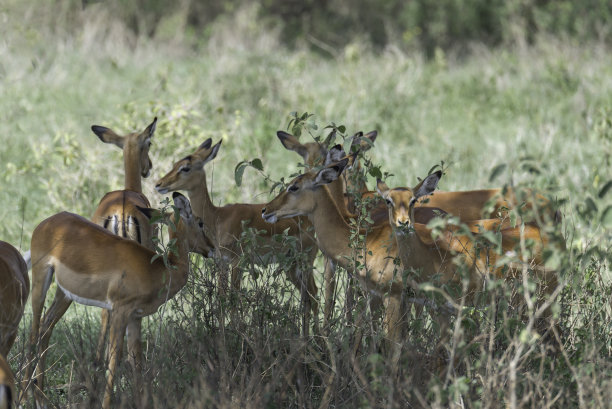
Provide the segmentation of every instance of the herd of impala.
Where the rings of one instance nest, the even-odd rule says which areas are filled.
[[[12,407],[10,403],[24,399],[31,390],[37,407],[45,407],[44,383],[45,359],[53,329],[73,301],[102,308],[101,331],[95,358],[103,361],[107,335],[109,331],[107,379],[102,408],[110,409],[115,373],[127,334],[128,361],[133,367],[135,390],[142,388],[141,318],[153,313],[185,285],[189,272],[189,251],[213,258],[221,266],[218,286],[219,296],[240,288],[241,272],[238,263],[242,250],[238,241],[245,225],[260,231],[268,252],[288,252],[292,263],[284,268],[289,280],[299,289],[304,311],[303,331],[307,336],[311,320],[318,331],[317,287],[312,272],[317,250],[325,256],[325,300],[331,300],[335,285],[334,270],[339,265],[355,276],[383,309],[383,327],[390,361],[397,364],[406,322],[410,312],[407,293],[422,294],[424,283],[457,283],[464,288],[457,297],[446,296],[454,306],[472,302],[489,277],[524,279],[528,275],[537,279],[545,295],[557,288],[557,274],[543,266],[542,254],[549,241],[540,225],[544,217],[555,224],[560,219],[547,200],[536,193],[520,203],[513,191],[498,189],[451,192],[435,191],[443,172],[432,173],[415,186],[390,188],[379,179],[375,192],[371,192],[353,176],[361,171],[357,156],[371,147],[378,132],[354,134],[351,153],[347,155],[339,145],[330,146],[332,139],[302,143],[294,136],[280,130],[277,135],[284,147],[301,155],[308,170],[291,181],[283,192],[267,204],[229,204],[219,207],[212,202],[207,186],[205,166],[218,155],[222,142],[204,141],[194,152],[176,162],[168,173],[157,182],[156,189],[161,194],[173,192],[174,205],[181,217],[169,234],[176,239],[177,255],[170,255],[168,264],[154,255],[153,242],[156,232],[149,220],[154,212],[142,190],[141,178],[147,178],[152,167],[149,152],[158,118],[141,132],[122,136],[103,126],[91,126],[101,142],[113,144],[124,150],[125,189],[106,193],[90,220],[69,212],[58,213],[41,222],[32,233],[30,251],[24,257],[10,244],[0,241],[0,408]],[[5,359],[13,343],[30,292],[33,316],[19,400],[15,394],[14,377]],[[441,328],[440,346],[446,342],[449,309],[430,305],[429,311]],[[508,214],[519,205],[533,208],[540,217],[510,222]],[[481,232],[494,230],[502,243],[496,248],[476,245]],[[464,224],[451,224],[433,234],[429,220],[451,215]],[[298,245],[287,250],[271,237],[286,231]],[[44,300],[54,278],[56,285],[55,298],[43,317]],[[359,206],[354,197],[365,199],[378,195],[384,199],[367,206]],[[365,241],[358,249],[349,243],[357,228]],[[355,227],[354,220],[367,211],[368,227]],[[333,306],[326,301],[323,322],[329,321]],[[499,258],[513,256],[513,263],[496,263]],[[260,257],[262,265],[275,257]],[[548,324],[548,311],[541,314]],[[28,268],[32,270],[31,290]],[[177,191],[187,192],[188,199]]]

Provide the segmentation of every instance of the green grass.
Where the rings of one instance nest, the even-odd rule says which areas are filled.
[[[260,158],[273,180],[296,173],[299,156],[284,150],[274,133],[287,127],[290,111],[314,113],[319,129],[331,122],[346,125],[349,133],[377,129],[380,133],[369,157],[393,176],[386,182],[391,186],[413,186],[431,167],[443,160],[448,167],[439,187],[444,190],[466,190],[511,184],[534,186],[566,201],[563,210],[568,249],[563,271],[572,278],[559,304],[568,338],[567,357],[548,357],[536,349],[522,361],[521,388],[528,401],[520,406],[537,406],[541,402],[568,407],[600,407],[611,399],[610,259],[610,218],[602,220],[612,201],[612,191],[599,198],[602,187],[612,179],[612,52],[599,44],[574,45],[545,38],[532,47],[492,50],[476,48],[470,58],[460,60],[441,54],[429,63],[417,54],[404,54],[391,47],[381,53],[353,47],[332,60],[305,50],[286,50],[273,31],[260,31],[247,10],[234,19],[211,27],[209,43],[196,50],[174,43],[132,37],[105,14],[85,13],[69,35],[24,15],[11,15],[11,21],[0,33],[0,168],[3,172],[0,190],[0,238],[27,251],[32,230],[45,218],[65,209],[89,217],[104,193],[123,186],[121,151],[99,142],[89,128],[93,124],[108,126],[121,134],[142,129],[157,115],[160,120],[151,151],[154,168],[143,189],[153,204],[163,199],[152,187],[176,160],[189,153],[206,138],[224,139],[218,156],[207,169],[215,203],[268,201],[271,197],[261,175],[248,168],[241,187],[235,186],[233,170],[239,161]],[[198,402],[215,402],[215,406],[286,407],[319,406],[331,372],[337,375],[332,402],[337,406],[402,405],[392,398],[411,386],[413,372],[407,369],[405,380],[389,381],[377,354],[381,333],[374,328],[364,334],[363,351],[355,367],[343,360],[356,335],[339,317],[328,338],[303,344],[299,335],[297,297],[282,276],[249,283],[241,299],[232,301],[243,317],[223,334],[217,326],[226,301],[215,298],[211,267],[203,269],[165,312],[146,320],[145,338],[153,406],[201,407]],[[103,374],[84,370],[97,336],[97,309],[74,307],[57,329],[48,386],[90,380],[100,388]],[[422,398],[433,406],[460,406],[459,397],[470,407],[501,405],[505,398],[485,395],[496,387],[505,392],[504,354],[491,353],[500,367],[483,373],[485,354],[473,352],[471,367],[461,367],[448,383],[432,381]],[[424,343],[432,330],[413,323],[408,344],[418,351],[430,352]],[[13,368],[19,366],[29,319],[25,318],[22,334],[13,350]],[[52,393],[52,401],[61,407],[82,398]],[[127,373],[118,387],[130,402],[130,379]],[[296,362],[304,358],[306,378],[296,382]],[[505,172],[490,181],[491,171],[500,164],[508,164]]]

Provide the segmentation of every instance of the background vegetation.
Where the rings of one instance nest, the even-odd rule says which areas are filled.
[[[610,286],[612,110],[611,4],[605,1],[490,1],[478,0],[410,1],[223,1],[33,1],[4,0],[0,5],[0,238],[26,251],[33,228],[45,218],[63,209],[90,216],[104,193],[122,187],[121,153],[115,148],[101,144],[89,128],[96,123],[123,133],[144,128],[156,116],[160,117],[151,155],[155,166],[144,191],[154,204],[163,199],[152,188],[173,162],[210,137],[225,140],[218,156],[207,171],[215,202],[267,202],[269,187],[258,172],[246,170],[242,187],[235,186],[233,170],[238,162],[261,157],[266,173],[277,180],[297,171],[298,157],[283,150],[274,133],[287,126],[292,111],[315,113],[316,135],[330,122],[346,125],[348,132],[377,129],[380,136],[370,154],[373,163],[394,175],[389,185],[412,185],[441,159],[449,166],[439,188],[448,191],[505,185],[532,186],[563,200],[563,231],[568,250],[554,256],[566,286],[555,307],[562,327],[561,353],[552,355],[543,341],[521,337],[521,324],[489,310],[481,310],[475,338],[458,332],[451,347],[462,353],[454,371],[439,375],[432,368],[433,327],[426,318],[412,321],[398,378],[392,377],[379,352],[381,335],[363,300],[345,314],[343,294],[349,280],[341,272],[336,317],[323,335],[306,340],[300,336],[298,294],[274,268],[247,282],[243,292],[225,301],[215,297],[215,267],[194,257],[197,267],[187,288],[146,323],[148,407],[369,407],[451,407],[608,407],[612,399],[612,294]],[[95,405],[103,387],[103,373],[90,366],[99,324],[96,308],[73,308],[56,330],[49,362],[48,391],[52,405]],[[9,359],[19,378],[29,316]],[[128,365],[116,398],[127,408],[134,403]],[[491,302],[504,297],[504,288],[490,293]],[[224,328],[228,307],[238,312]],[[511,362],[518,380],[510,386]]]

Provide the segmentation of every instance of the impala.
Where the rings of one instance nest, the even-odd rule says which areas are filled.
[[[72,302],[103,308],[110,311],[109,359],[103,408],[110,409],[115,371],[121,355],[124,335],[129,324],[153,313],[185,285],[189,271],[188,251],[203,251],[208,244],[199,219],[193,216],[189,201],[178,193],[174,193],[174,203],[180,213],[180,219],[175,232],[170,228],[170,239],[176,238],[178,256],[168,255],[168,267],[162,258],[153,259],[156,253],[134,241],[115,235],[80,216],[66,212],[59,213],[41,222],[33,232],[31,245],[32,265],[32,322],[22,399],[26,394],[33,371],[34,358],[37,357],[35,398],[38,406],[42,405],[46,354],[53,328]],[[41,326],[41,316],[47,292],[54,276],[57,286],[54,301],[46,313]],[[140,343],[140,332],[127,341]],[[142,209],[143,214],[150,215],[152,209]],[[138,383],[140,374],[135,374]]]
[[[403,270],[419,270],[422,276],[430,277],[436,274],[450,274],[455,272],[456,266],[449,250],[460,250],[462,255],[470,250],[463,250],[458,246],[452,247],[453,230],[446,232],[441,240],[434,241],[431,237],[431,232],[422,224],[414,224],[416,233],[408,243],[403,243],[401,259],[403,266],[396,265],[393,260],[400,255],[400,249],[391,224],[375,226],[365,233],[365,245],[361,253],[357,255],[362,266],[356,272],[352,260],[356,258],[349,242],[351,234],[351,228],[342,216],[343,212],[338,207],[326,186],[338,178],[348,163],[348,157],[339,162],[328,166],[318,171],[313,171],[300,175],[292,181],[286,191],[282,192],[262,210],[262,216],[268,222],[273,223],[283,218],[304,215],[308,216],[314,227],[319,247],[321,251],[349,271],[354,271],[365,288],[383,297],[385,309],[384,316],[384,324],[388,339],[392,342],[393,357],[396,362],[398,349],[405,306],[401,302],[405,283],[418,292],[418,281],[403,275]],[[422,183],[414,189],[405,189],[416,200],[431,193],[437,184],[436,175]],[[438,248],[445,245],[446,250]]]
[[[15,407],[13,403],[16,396],[15,393],[15,383],[14,376],[10,367],[6,361],[4,355],[0,353],[0,409],[11,409]]]
[[[17,249],[7,242],[0,241],[0,355],[7,356],[15,340],[17,333],[19,324],[22,317],[29,293],[30,289],[30,284],[26,262]]]
[[[389,207],[389,221],[395,236],[402,265],[413,273],[414,284],[433,281],[443,285],[449,283],[460,284],[464,277],[457,272],[455,256],[459,255],[463,264],[468,267],[467,275],[468,283],[466,290],[461,296],[469,303],[473,303],[474,296],[480,291],[490,275],[500,279],[514,279],[527,267],[535,274],[544,292],[550,295],[557,285],[556,273],[543,267],[542,252],[544,247],[548,246],[548,238],[537,225],[527,224],[522,227],[513,227],[508,219],[490,219],[467,221],[466,226],[473,234],[459,234],[460,226],[447,225],[439,240],[432,240],[432,231],[423,224],[414,222],[420,218],[414,215],[416,211],[430,210],[439,214],[444,212],[440,209],[426,208],[416,208],[415,203],[435,190],[442,173],[438,171],[429,175],[413,188],[400,187],[391,189],[383,182],[378,179],[377,190]],[[500,249],[494,249],[490,246],[478,246],[473,237],[482,230],[497,231],[500,236]],[[520,261],[498,265],[497,261],[504,256],[515,255],[515,250],[521,242],[529,241],[534,244],[530,251],[520,252]],[[433,316],[441,326],[442,339],[439,344],[444,344],[449,323],[445,316]],[[549,310],[544,321],[549,322]],[[420,221],[426,222],[422,216]]]
[[[341,145],[329,146],[334,136],[334,132],[330,133],[326,139],[321,143],[317,141],[301,143],[298,138],[284,131],[277,131],[277,137],[286,149],[298,153],[303,159],[309,170],[316,166],[327,165],[338,161],[346,155],[342,149]],[[351,175],[347,177],[343,172],[344,177],[336,179],[327,186],[333,199],[343,212],[343,216],[348,222],[357,217],[354,213],[355,206],[354,193],[358,192],[364,194],[368,192],[362,178],[354,174],[360,172],[360,165],[353,155],[352,159]],[[324,310],[324,322],[327,323],[331,319],[331,315],[334,305],[333,295],[336,287],[335,278],[335,264],[329,257],[325,256],[324,267],[324,279],[325,285],[324,294],[326,302]],[[376,139],[377,131],[372,131],[364,136],[362,131],[357,133],[352,137],[352,146],[356,146],[362,151],[368,150]],[[386,221],[386,208],[383,207],[382,212],[378,208],[370,209],[370,216],[376,224]],[[347,194],[347,185],[351,190],[352,194]],[[366,137],[369,142],[365,141]]]
[[[222,141],[213,146],[210,137],[191,154],[176,162],[168,173],[158,181],[156,188],[159,193],[164,194],[172,191],[185,190],[189,196],[196,215],[202,218],[207,229],[206,234],[213,242],[215,249],[215,256],[225,263],[229,264],[231,271],[231,284],[234,289],[239,288],[241,272],[237,265],[243,251],[239,242],[244,227],[253,228],[262,233],[260,237],[264,240],[267,248],[274,246],[278,247],[278,243],[272,239],[275,234],[279,234],[288,229],[288,234],[298,238],[298,254],[291,254],[293,262],[286,272],[289,279],[300,291],[304,309],[304,331],[307,332],[310,309],[316,318],[318,311],[318,304],[315,297],[317,289],[312,272],[312,266],[317,250],[313,236],[307,230],[310,226],[306,219],[289,219],[278,225],[272,226],[263,222],[260,215],[263,204],[250,204],[236,203],[218,207],[213,204],[207,188],[205,165],[216,157]],[[227,281],[227,272],[223,271],[220,274],[220,291],[224,292]],[[298,261],[301,255],[306,260]]]
[[[149,156],[150,145],[156,129],[157,117],[141,132],[136,132],[121,136],[109,128],[93,124],[91,128],[102,142],[115,145],[123,150],[124,172],[124,189],[109,192],[100,201],[93,216],[92,221],[119,236],[134,240],[140,244],[152,249],[152,243],[153,229],[145,215],[138,208],[146,208],[150,207],[149,201],[142,191],[141,177],[145,178],[149,176],[152,166],[152,162]],[[103,309],[101,313],[101,330],[97,346],[96,361],[102,362],[106,335],[108,330],[109,316],[108,310]],[[134,342],[128,342],[129,348],[136,347],[135,351],[130,349],[128,356],[132,365],[140,366],[142,362],[142,354],[139,346]],[[129,328],[128,334],[140,334],[140,322],[135,321],[130,323],[136,328]]]

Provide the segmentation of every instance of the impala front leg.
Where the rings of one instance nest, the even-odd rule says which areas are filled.
[[[385,314],[384,315],[384,327],[386,335],[386,341],[388,350],[387,354],[391,359],[393,375],[397,374],[398,365],[402,348],[403,322],[404,321],[401,297],[401,294],[391,294],[384,297]]]

